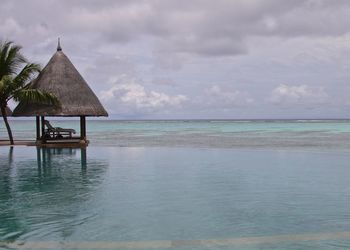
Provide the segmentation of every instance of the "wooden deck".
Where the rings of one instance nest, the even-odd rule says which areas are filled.
[[[72,139],[65,139],[63,140],[51,140],[44,143],[43,143],[39,141],[38,142],[34,140],[15,140],[13,146],[32,146],[43,147],[64,148],[83,148],[88,146],[89,142],[88,140]],[[0,140],[0,146],[11,146],[10,141],[8,140]]]

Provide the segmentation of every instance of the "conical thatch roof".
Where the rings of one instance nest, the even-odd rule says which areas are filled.
[[[62,51],[60,46],[58,46],[57,51],[52,57],[48,63],[31,85],[34,88],[54,94],[59,99],[61,106],[60,108],[56,108],[50,105],[36,104],[28,104],[20,103],[15,109],[12,116],[108,116],[106,111],[96,96],[68,58]]]

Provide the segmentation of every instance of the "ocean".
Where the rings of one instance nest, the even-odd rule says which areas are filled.
[[[92,145],[99,146],[140,147],[188,147],[221,148],[279,148],[308,149],[345,150],[350,149],[350,120],[165,120],[141,121],[96,120],[87,120],[87,135]],[[13,131],[15,139],[35,139],[35,121],[14,120],[10,121]],[[79,121],[65,120],[60,120],[54,121],[53,117],[51,123],[55,126],[66,128],[75,128],[79,133]],[[2,123],[0,129],[0,139],[7,139],[7,134]]]
[[[169,249],[180,250],[199,249],[350,249],[350,183],[349,152],[350,122],[346,120],[230,121],[217,120],[213,121],[130,121],[88,120],[87,128],[90,145],[85,149],[53,148],[41,148],[20,146],[12,147],[6,146],[0,147],[0,249]],[[10,121],[16,139],[34,139],[34,121],[17,121]],[[54,126],[78,129],[79,121],[50,120]],[[1,139],[6,136],[3,126],[0,131]]]

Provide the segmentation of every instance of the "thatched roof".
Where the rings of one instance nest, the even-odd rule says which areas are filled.
[[[28,104],[20,103],[15,109],[12,116],[108,116],[106,111],[96,96],[65,54],[62,51],[62,50],[59,44],[56,52],[45,67],[31,85],[34,88],[54,94],[59,99],[61,106],[60,108],[54,107],[50,105],[36,104],[32,103]]]

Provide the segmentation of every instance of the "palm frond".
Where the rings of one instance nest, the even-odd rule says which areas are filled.
[[[11,41],[6,41],[4,42],[0,42],[0,63],[4,63],[6,60],[6,56],[7,58],[8,51],[10,47],[13,42]]]
[[[24,57],[19,51],[21,50],[21,46],[16,45],[12,45],[9,50],[6,60],[6,64],[10,65],[9,66],[9,73],[14,74],[19,70],[20,66],[24,63],[26,63],[26,59]]]
[[[13,82],[13,77],[8,75],[5,75],[0,81],[0,99],[3,100],[7,100],[11,94]]]
[[[1,79],[0,82],[0,97],[2,95],[5,85],[4,79]]]
[[[14,45],[12,41],[9,41],[5,42],[1,42],[0,45],[0,80],[3,76],[8,75],[15,74],[19,69],[22,64],[27,62],[23,55],[20,53],[21,47],[22,46]]]
[[[42,91],[35,89],[22,89],[20,90],[15,92],[12,96],[14,100],[18,102],[29,103],[50,104],[48,105],[60,106],[59,99],[58,101],[57,97],[50,93]]]
[[[28,63],[15,77],[13,80],[13,85],[14,90],[24,87],[31,81],[33,76],[40,71],[41,68],[39,64],[32,63]]]

